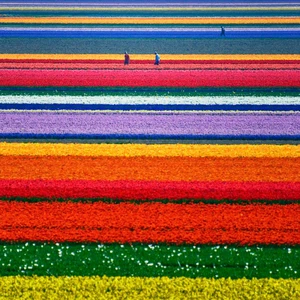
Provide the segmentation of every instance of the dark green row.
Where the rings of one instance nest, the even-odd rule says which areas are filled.
[[[125,200],[121,199],[101,198],[59,198],[33,197],[29,198],[15,197],[0,197],[0,201],[9,202],[13,201],[18,202],[34,203],[43,202],[62,202],[85,203],[93,203],[100,202],[112,204],[127,203],[137,204],[150,203],[165,203],[184,204],[195,203],[218,204],[237,204],[241,205],[256,204],[272,205],[276,204],[279,205],[300,204],[300,200],[262,200],[258,199],[250,200],[235,200],[225,199],[221,200],[207,199],[181,199],[177,200],[163,199],[141,200]]]
[[[214,140],[210,139],[210,140],[201,139],[197,140],[181,139],[163,139],[159,140],[143,139],[106,139],[104,140],[98,139],[62,138],[49,138],[45,139],[39,138],[9,138],[11,139],[4,138],[0,138],[0,142],[4,142],[9,143],[9,142],[16,143],[61,143],[94,144],[104,143],[109,144],[147,144],[151,145],[156,144],[199,144],[230,145],[246,144],[259,145],[264,144],[277,145],[281,145],[285,144],[294,145],[299,145],[300,143],[298,140],[250,140],[244,139],[236,140]]]
[[[6,243],[0,244],[1,260],[0,276],[18,275],[63,276],[77,275],[88,276],[96,275],[119,276],[145,276],[149,277],[164,276],[175,277],[184,276],[193,278],[197,277],[218,278],[222,277],[235,279],[244,277],[249,278],[299,278],[300,270],[300,247],[264,247],[258,246],[246,247],[224,246],[201,246],[185,245],[181,246],[141,244],[125,245],[114,244],[106,245],[101,244],[43,243],[27,243],[10,244]]]
[[[299,54],[299,39],[295,38],[288,39],[270,38],[266,39],[262,38],[228,39],[227,38],[213,39],[167,38],[163,39],[147,38],[135,38],[115,39],[109,38],[104,40],[95,38],[86,38],[83,40],[80,38],[0,38],[0,53],[4,53],[19,54],[23,53],[34,54],[49,54],[53,53],[60,54],[84,54],[118,53],[123,54],[125,50],[132,54],[152,54],[157,50],[161,55],[163,60],[163,53],[170,54]]]
[[[53,96],[107,96],[109,95],[114,96],[212,96],[216,97],[223,96],[253,96],[257,97],[268,96],[277,96],[300,97],[300,88],[278,88],[274,87],[270,88],[226,88],[222,87],[218,88],[208,88],[204,87],[198,88],[174,88],[154,87],[138,88],[116,87],[16,87],[18,86],[8,87],[2,86],[0,89],[0,95],[11,95],[34,96],[50,95]]]
[[[300,10],[284,10],[280,11],[264,10],[254,10],[226,11],[222,10],[202,11],[197,9],[188,11],[186,10],[179,10],[175,11],[171,10],[160,11],[142,10],[137,11],[135,10],[119,10],[91,11],[62,10],[58,11],[52,10],[43,10],[45,11],[37,10],[10,10],[0,9],[0,15],[7,17],[80,17],[149,17],[282,17],[299,16]]]

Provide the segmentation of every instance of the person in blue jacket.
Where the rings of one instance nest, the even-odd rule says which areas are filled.
[[[155,63],[153,64],[158,65],[160,64],[160,57],[158,53],[156,51],[155,54]]]
[[[129,65],[130,59],[128,52],[126,50],[124,57],[124,65]]]
[[[222,25],[221,27],[221,36],[224,36],[225,38],[225,29]]]

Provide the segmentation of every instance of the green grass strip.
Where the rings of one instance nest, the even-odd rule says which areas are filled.
[[[183,204],[199,203],[214,204],[231,204],[248,205],[249,203],[254,204],[275,205],[273,204],[281,205],[296,204],[300,204],[300,200],[264,200],[260,199],[246,200],[238,200],[224,199],[220,200],[212,199],[180,199],[176,200],[164,199],[142,199],[144,200],[134,199],[125,200],[123,199],[101,198],[58,198],[36,197],[25,198],[21,197],[0,197],[0,201],[7,202],[15,201],[16,202],[34,203],[45,202],[61,202],[84,203],[95,203],[100,202],[112,204],[129,203],[135,204],[154,203],[161,203],[168,204],[166,203]]]
[[[62,139],[56,138],[58,139],[50,138],[46,139],[38,138],[10,138],[12,139],[1,138],[0,142],[13,143],[66,143],[97,144],[101,143],[112,144],[126,144],[130,143],[135,144],[147,144],[151,145],[156,144],[202,144],[229,145],[248,144],[259,145],[264,144],[281,145],[285,144],[294,145],[299,145],[300,141],[296,140],[248,140],[244,139],[236,140],[214,140],[210,139],[210,140],[201,139],[197,140],[181,139],[163,139],[159,140],[143,139],[126,139],[122,140],[114,139],[107,139],[103,140],[95,139],[76,139],[78,138],[68,139],[64,138]]]
[[[254,96],[258,97],[261,96],[281,96],[298,97],[300,94],[300,88],[224,88],[166,88],[162,87],[154,88],[144,88],[108,87],[103,87],[99,88],[95,87],[0,87],[0,95],[21,95],[25,96],[32,95],[30,96],[54,95],[77,96],[103,96],[107,95],[124,96]]]
[[[300,247],[253,246],[249,247],[227,246],[214,246],[204,245],[200,246],[190,245],[184,245],[180,246],[160,244],[134,244],[130,245],[110,244],[40,243],[27,242],[12,244],[6,243],[0,244],[1,257],[0,262],[0,276],[32,275],[47,276],[92,276],[96,275],[119,276],[139,276],[154,277],[161,276],[178,277],[183,276],[193,278],[199,277],[214,278],[229,277],[233,279],[242,278],[299,278],[300,270]]]

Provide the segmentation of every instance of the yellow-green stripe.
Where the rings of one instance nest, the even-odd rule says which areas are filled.
[[[300,279],[273,279],[269,278],[263,279],[240,279],[234,280],[230,279],[212,279],[198,278],[194,279],[182,277],[176,278],[161,277],[159,278],[135,277],[100,277],[96,276],[90,277],[75,276],[71,277],[39,277],[35,276],[31,277],[11,276],[11,277],[0,277],[0,295],[3,295],[5,299],[76,299],[185,299],[273,299],[284,299],[295,300],[300,298]]]

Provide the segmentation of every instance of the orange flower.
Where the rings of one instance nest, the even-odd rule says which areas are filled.
[[[95,203],[91,204],[73,203],[38,203],[34,204],[14,202],[0,202],[0,234],[2,240],[11,241],[23,241],[27,240],[46,241],[101,242],[108,243],[119,242],[123,243],[140,242],[148,243],[152,242],[203,244],[240,244],[244,245],[259,244],[300,244],[300,222],[298,217],[300,213],[300,205],[296,204],[286,205],[234,205],[222,204],[218,205],[200,204],[172,204],[150,203],[137,205],[124,203],[120,204],[113,204]]]

